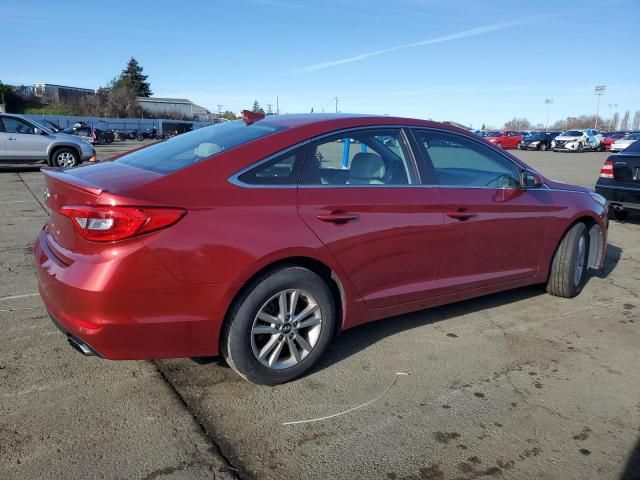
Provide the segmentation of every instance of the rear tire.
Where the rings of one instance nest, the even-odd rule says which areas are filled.
[[[497,142],[496,145],[498,148],[503,148],[502,145],[502,143],[501,142]]]
[[[547,149],[547,144],[543,142],[541,144],[540,142],[538,149],[541,151],[546,151]]]
[[[577,223],[567,232],[561,241],[556,251],[552,262],[551,269],[547,285],[547,292],[555,296],[567,298],[572,298],[579,294],[583,287],[587,276],[587,270],[589,246],[589,238],[586,225],[583,223]]]
[[[335,304],[329,287],[317,274],[305,268],[290,266],[268,272],[251,283],[247,290],[235,301],[230,311],[221,336],[221,353],[227,362],[240,376],[253,383],[265,385],[274,385],[290,381],[306,373],[325,352],[333,335],[336,319]]]

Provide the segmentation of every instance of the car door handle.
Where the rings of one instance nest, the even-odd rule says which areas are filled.
[[[452,212],[447,212],[446,215],[452,218],[457,219],[462,221],[467,220],[476,216],[478,214],[462,211],[456,211]]]
[[[329,214],[322,214],[317,216],[318,219],[325,222],[329,222],[339,224],[348,223],[346,222],[357,220],[359,217],[359,215],[355,214],[336,212],[333,212]]]
[[[14,137],[10,137],[6,140],[10,141],[14,141],[18,139]]]

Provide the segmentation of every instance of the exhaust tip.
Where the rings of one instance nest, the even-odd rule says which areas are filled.
[[[68,342],[73,348],[81,353],[86,356],[93,356],[94,354],[90,347],[80,340],[71,336],[67,337]]]

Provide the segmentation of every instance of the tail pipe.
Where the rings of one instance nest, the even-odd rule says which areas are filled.
[[[69,335],[67,338],[68,342],[73,348],[81,353],[86,356],[93,356],[94,354],[93,350],[85,343],[81,340],[73,336]]]

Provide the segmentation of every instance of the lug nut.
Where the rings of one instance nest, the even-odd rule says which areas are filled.
[[[293,324],[294,327],[297,327],[298,326],[298,322],[296,321],[294,321]]]
[[[295,335],[292,333],[290,333],[289,336],[290,339],[293,339]]]
[[[279,335],[279,340],[282,341],[284,337],[283,335]]]

